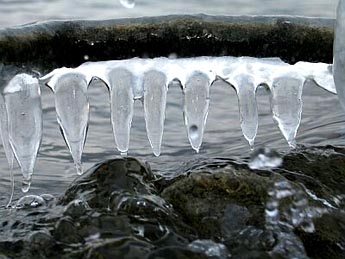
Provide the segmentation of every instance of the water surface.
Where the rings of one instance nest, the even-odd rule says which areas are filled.
[[[148,1],[138,0],[135,9],[125,9],[118,1],[64,0],[46,1],[36,0],[16,1],[0,0],[0,27],[9,26],[49,19],[68,19],[72,18],[103,19],[185,13],[203,13],[219,15],[238,14],[280,14],[334,17],[336,0],[282,1],[271,0],[261,1],[238,0],[234,1],[221,0],[205,1],[174,1],[164,2],[153,0]],[[153,156],[146,134],[142,103],[136,102],[131,134],[129,154],[148,161],[157,174],[173,175],[188,167],[190,161],[219,157],[236,158],[249,155],[250,151],[248,145],[241,133],[236,93],[227,85],[214,85],[211,90],[210,110],[203,143],[199,154],[195,153],[189,145],[183,122],[182,91],[177,87],[169,88],[165,127],[161,156],[157,158]],[[76,176],[71,157],[61,136],[56,118],[53,96],[48,88],[42,87],[44,132],[41,148],[39,153],[30,193],[60,195]],[[308,83],[303,92],[303,113],[302,122],[297,137],[297,144],[316,145],[345,145],[345,115],[340,106],[336,96]],[[108,92],[104,86],[98,85],[89,89],[91,108],[91,118],[88,136],[83,157],[85,170],[95,163],[120,155],[115,146],[110,120],[110,109]],[[268,94],[262,90],[258,92],[259,114],[259,131],[256,140],[256,147],[265,146],[273,147],[283,152],[289,151],[289,147],[272,119]],[[9,194],[8,170],[4,150],[0,149],[0,195],[3,205]],[[16,198],[21,197],[20,186],[21,176],[18,167],[16,167]]]
[[[171,1],[149,0],[136,0],[136,6],[132,9],[128,9],[122,6],[118,0],[52,0],[48,1],[44,0],[0,0],[0,27],[4,27],[45,20],[60,19],[109,19],[130,17],[153,16],[175,14],[189,14],[202,13],[214,15],[296,15],[321,17],[335,17],[335,11],[337,0],[307,0],[303,1],[295,0],[191,0],[187,1],[179,0]]]

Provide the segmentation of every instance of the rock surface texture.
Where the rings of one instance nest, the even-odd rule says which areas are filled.
[[[180,172],[178,177],[170,179],[155,176],[151,171],[149,165],[141,162],[134,158],[118,158],[100,163],[75,180],[62,197],[53,200],[43,196],[41,203],[28,203],[17,210],[2,211],[1,224],[3,234],[0,243],[0,253],[5,258],[47,258],[152,258],[294,258],[341,258],[345,256],[344,243],[345,220],[344,209],[345,150],[329,146],[322,148],[303,148],[285,155],[281,167],[269,170],[250,170],[244,160],[237,162],[225,159],[212,159],[205,164],[198,162]]]

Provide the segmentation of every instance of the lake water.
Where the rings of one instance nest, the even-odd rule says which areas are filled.
[[[138,0],[135,9],[126,9],[116,1],[65,0],[45,1],[36,0],[16,1],[0,0],[0,26],[5,27],[36,21],[58,19],[103,19],[173,14],[180,13],[203,13],[220,15],[241,14],[280,14],[335,17],[336,1],[276,1],[248,1],[244,0],[232,1],[223,0],[211,1],[171,1],[163,3],[155,0],[150,1]],[[146,136],[142,105],[138,101],[135,106],[135,114],[132,126],[129,155],[148,161],[155,172],[172,176],[187,167],[192,161],[218,157],[236,158],[249,155],[250,151],[240,129],[237,100],[235,93],[230,87],[216,85],[212,89],[209,115],[203,143],[200,154],[195,154],[188,142],[182,116],[182,93],[178,87],[169,89],[164,136],[161,156],[157,158],[153,156]],[[42,92],[44,118],[44,134],[30,193],[49,193],[55,195],[61,194],[76,176],[70,155],[61,136],[56,119],[53,96],[49,89],[43,87]],[[345,145],[345,116],[338,102],[337,97],[309,83],[303,92],[303,117],[297,140],[298,144],[319,145]],[[88,136],[83,157],[85,169],[102,160],[111,158],[119,154],[115,147],[110,121],[109,97],[105,87],[98,86],[90,89],[91,118]],[[264,92],[258,92],[259,113],[259,130],[255,146],[269,146],[284,152],[290,150],[272,119],[268,95]],[[8,199],[9,185],[7,164],[3,149],[0,149],[0,189],[1,205]],[[20,188],[21,175],[16,167],[16,198],[21,196]]]
[[[135,8],[129,9],[122,6],[118,0],[34,0],[0,0],[0,27],[22,24],[37,21],[57,19],[110,19],[128,17],[153,16],[160,15],[202,13],[217,15],[259,15],[274,14],[333,17],[335,16],[335,12],[337,0],[306,0],[304,1],[294,0],[193,0],[186,1],[180,0],[171,1],[149,0],[137,0]]]

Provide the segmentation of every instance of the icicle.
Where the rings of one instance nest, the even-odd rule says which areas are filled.
[[[9,139],[8,124],[8,119],[5,101],[2,94],[0,94],[0,133],[5,153],[9,167],[9,173],[11,185],[11,192],[9,200],[6,206],[6,207],[10,207],[11,205],[14,193],[14,178],[13,173],[14,155],[10,145]]]
[[[108,85],[110,93],[111,105],[111,119],[115,141],[118,149],[122,154],[127,154],[129,146],[130,135],[130,131],[133,115],[134,94],[133,93],[134,78],[132,74],[127,70],[123,68],[117,68],[110,70],[107,76],[108,78]]]
[[[60,126],[63,136],[71,154],[78,174],[82,174],[82,165],[81,158],[86,138],[89,119],[89,104],[87,92],[88,83],[84,75],[73,71],[69,71],[48,82],[47,85],[53,90],[55,97],[55,104],[57,116],[57,120]]]
[[[195,151],[198,152],[202,143],[203,135],[208,113],[209,103],[209,98],[210,80],[204,73],[200,72],[194,72],[192,76],[188,79],[184,87],[184,116],[185,124],[187,128],[187,132],[190,144]]]
[[[293,67],[303,76],[307,79],[311,79],[318,86],[325,90],[330,92],[331,93],[336,94],[336,88],[334,82],[332,71],[332,65],[323,63],[297,62]]]
[[[339,99],[342,106],[345,110],[345,35],[345,0],[339,0],[337,11],[337,15],[335,27],[334,52],[333,50],[334,59],[333,70],[334,81]]]
[[[240,116],[241,128],[244,136],[248,142],[252,151],[254,148],[254,141],[257,133],[258,125],[258,114],[256,98],[255,94],[257,86],[255,82],[255,78],[251,75],[247,74],[239,74],[234,77],[232,83],[236,89],[239,103]]]
[[[162,135],[163,137],[165,115],[166,103],[168,87],[167,82],[166,76],[162,73],[157,71],[150,71],[145,74],[144,81],[144,106],[146,126],[147,133],[153,152],[157,156],[159,156],[161,151]]]
[[[272,85],[271,90],[271,106],[274,120],[277,124],[284,137],[288,143],[291,147],[295,147],[295,138],[300,124],[302,112],[302,92],[305,79],[290,73],[285,75],[275,78]]]
[[[0,129],[1,137],[5,153],[10,169],[11,169],[12,164],[13,166],[14,155],[9,142],[8,122],[7,112],[4,98],[3,97],[1,93],[0,96]]]
[[[8,123],[9,141],[16,158],[21,168],[23,179],[22,191],[26,192],[29,190],[35,162],[42,137],[42,112],[40,90],[38,80],[27,74],[19,74],[12,79],[4,89],[4,95],[8,118]]]

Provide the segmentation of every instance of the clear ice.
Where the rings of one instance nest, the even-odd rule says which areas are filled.
[[[208,76],[201,72],[195,72],[188,78],[184,88],[184,118],[188,136],[190,144],[195,151],[198,152],[202,143],[203,135],[208,113],[209,103],[209,94],[211,82]]]
[[[11,192],[9,200],[6,206],[6,207],[10,207],[11,205],[14,193],[14,177],[13,173],[14,159],[14,154],[11,147],[9,140],[8,124],[8,120],[7,111],[4,98],[2,94],[0,94],[0,133],[3,146],[8,163],[9,167],[9,171],[11,186]]]
[[[337,15],[335,27],[334,49],[333,52],[334,60],[333,65],[333,69],[334,81],[339,98],[341,105],[345,110],[345,0],[339,0],[337,11]]]
[[[55,73],[52,79],[50,75],[46,76],[48,80],[47,85],[51,88],[54,93],[55,99],[55,105],[57,116],[57,120],[60,126],[63,136],[71,154],[78,174],[82,174],[82,161],[81,163],[82,154],[86,138],[89,119],[89,104],[87,92],[88,82],[87,77],[80,73],[69,70],[62,70],[67,72],[65,73]]]
[[[165,115],[166,104],[168,87],[167,82],[166,76],[161,72],[155,71],[154,70],[146,73],[144,77],[144,108],[146,125],[147,135],[153,151],[154,155],[159,156],[161,152],[161,145],[163,136]]]
[[[239,74],[234,77],[232,85],[233,84],[237,92],[239,105],[240,117],[240,121],[242,132],[245,138],[248,142],[252,151],[254,148],[254,141],[257,133],[258,127],[258,112],[256,99],[255,92],[256,94],[256,89],[258,85],[255,81],[255,76],[248,74]]]
[[[8,119],[8,139],[15,156],[21,168],[23,179],[22,191],[26,192],[30,189],[31,180],[37,155],[41,141],[42,135],[42,110],[39,84],[38,80],[27,74],[18,74],[8,83],[4,89],[4,96]]]
[[[135,83],[135,79],[132,73],[126,69],[122,68],[114,68],[109,71],[107,75],[107,80],[110,93],[111,105],[111,121],[113,129],[114,136],[117,148],[122,154],[127,154],[129,146],[130,134],[130,130],[133,117],[134,96],[133,89],[133,84]]]
[[[264,59],[245,57],[205,57],[178,59],[161,58],[149,59],[137,59],[97,62],[87,62],[76,68],[59,68],[39,79],[51,88],[54,94],[57,117],[62,133],[71,154],[78,173],[82,173],[82,155],[87,133],[89,118],[89,103],[87,90],[95,78],[102,80],[109,90],[111,105],[111,121],[117,149],[124,155],[128,153],[133,112],[134,100],[141,100],[143,104],[147,135],[153,151],[156,156],[160,155],[163,135],[168,86],[174,82],[179,82],[183,90],[184,98],[183,114],[189,141],[193,149],[197,151],[201,148],[210,101],[210,89],[213,82],[220,80],[228,83],[235,88],[238,98],[242,133],[253,150],[258,127],[258,115],[256,99],[256,90],[259,85],[266,85],[271,91],[271,107],[273,118],[290,146],[294,148],[296,134],[301,121],[302,107],[302,90],[306,80],[312,80],[319,86],[332,93],[339,92],[341,100],[345,92],[342,86],[344,64],[342,38],[338,36],[335,47],[337,51],[333,72],[330,64],[299,62],[291,66],[277,58]],[[0,97],[0,126],[4,149],[11,169],[13,165],[14,155],[20,165],[24,180],[22,190],[28,191],[42,135],[42,110],[39,83],[38,79],[26,74],[18,74],[9,81]],[[344,9],[342,1],[338,10]],[[338,23],[337,29],[345,24]],[[339,11],[338,18],[344,14]],[[266,161],[258,161],[267,165]]]
[[[290,146],[294,148],[296,146],[295,139],[301,120],[302,112],[302,95],[303,87],[305,79],[301,76],[289,73],[278,77],[274,79],[272,84],[271,91],[271,106],[274,120],[277,124],[284,137]]]
[[[63,68],[55,70],[41,79],[56,82],[62,75],[72,73],[79,74],[81,88],[85,89],[92,78],[98,78],[104,82],[109,89],[111,102],[111,120],[117,149],[123,154],[127,154],[129,148],[130,132],[133,115],[134,100],[143,100],[147,135],[155,156],[160,154],[163,134],[167,93],[169,84],[173,82],[179,82],[183,89],[184,97],[184,117],[188,138],[193,149],[199,151],[201,146],[208,112],[210,97],[210,85],[218,79],[227,82],[235,88],[238,96],[242,133],[253,150],[258,127],[258,114],[256,100],[256,88],[261,85],[265,85],[271,90],[271,105],[273,117],[287,142],[291,147],[295,147],[295,139],[301,119],[302,109],[302,94],[303,86],[306,80],[312,80],[319,86],[332,93],[336,93],[331,66],[332,65],[321,63],[298,62],[293,65],[288,64],[277,58],[267,58],[263,59],[247,57],[199,57],[195,58],[175,59],[164,58],[146,59],[135,58],[126,60],[95,62],[87,62],[74,69]],[[84,106],[86,109],[86,90],[83,89]],[[66,108],[61,106],[61,112]]]

